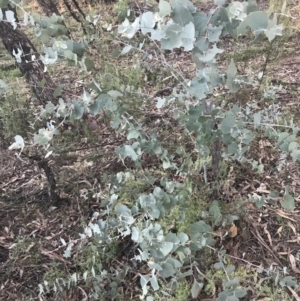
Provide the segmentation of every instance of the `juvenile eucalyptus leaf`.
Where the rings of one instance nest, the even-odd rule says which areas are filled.
[[[133,161],[136,161],[138,158],[138,156],[134,149],[129,145],[125,145],[122,147],[117,147],[116,150],[117,155],[120,155],[124,160],[126,157],[130,157]]]
[[[182,232],[181,232],[177,234],[177,236],[183,246],[187,241],[188,243],[189,238],[188,235]]]
[[[255,42],[260,34],[263,34],[268,27],[269,22],[267,13],[262,11],[257,11],[249,14],[242,23],[238,26],[237,30],[237,34],[239,35],[241,34],[245,34],[248,28],[250,28],[255,35],[255,40],[252,42]]]
[[[111,90],[107,92],[107,93],[111,98],[115,100],[123,96],[123,95],[124,94],[119,91],[115,90]]]
[[[166,99],[164,98],[158,97],[156,98],[157,102],[156,107],[159,109],[163,107],[166,101]]]
[[[242,2],[237,1],[233,1],[228,7],[227,9],[231,18],[236,18],[240,20],[244,20],[247,15],[244,12],[244,7],[245,7]]]
[[[81,119],[83,115],[84,111],[84,108],[81,103],[77,102],[78,101],[73,100],[72,104],[74,109],[74,115],[75,119]]]
[[[291,195],[287,194],[285,194],[282,202],[281,203],[282,207],[287,210],[291,211],[294,210],[295,206],[295,202],[293,197]]]
[[[120,55],[121,51],[120,47],[118,45],[111,53],[112,57],[115,58],[116,58]]]
[[[89,227],[93,232],[94,233],[96,234],[100,234],[101,232],[100,228],[98,224],[91,223],[89,226]]]
[[[240,299],[241,298],[245,297],[247,294],[247,289],[245,288],[243,289],[236,289],[234,292],[236,297]]]
[[[177,269],[182,267],[182,263],[176,259],[172,257],[168,257],[168,258],[166,262],[171,264],[173,267]]]
[[[159,28],[155,28],[157,29],[152,29],[151,32],[151,39],[154,40],[161,41],[163,39],[167,39],[166,32],[166,31]]]
[[[180,260],[181,260],[183,263],[186,257],[184,253],[180,251],[177,251],[177,255],[178,255]]]
[[[218,26],[214,27],[210,26],[207,28],[208,36],[208,40],[211,42],[218,42],[223,29],[223,26]]]
[[[160,0],[159,5],[159,14],[161,17],[165,17],[171,14],[171,7],[169,3],[169,2],[162,0]]]
[[[218,48],[216,44],[214,44],[213,43],[212,48],[208,49],[208,51],[202,55],[198,55],[198,59],[206,63],[213,60],[216,56],[218,54],[223,53],[224,50]]]
[[[171,24],[165,29],[166,38],[161,39],[161,45],[162,49],[171,50],[175,49],[173,48],[178,48],[182,46],[181,33],[183,29],[181,25],[177,24]]]
[[[269,40],[270,43],[276,36],[280,36],[282,35],[283,25],[281,24],[278,25],[277,22],[277,14],[274,14],[273,19],[271,20],[269,20],[269,22],[267,30],[266,29],[265,34]]]
[[[171,242],[166,241],[162,243],[159,249],[162,253],[164,256],[168,256],[171,251],[172,251],[174,244]]]
[[[223,134],[229,134],[233,128],[236,125],[236,121],[234,116],[232,115],[228,115],[222,120],[220,128]]]
[[[203,221],[202,220],[192,224],[190,228],[190,234],[192,239],[198,238],[204,233],[212,233],[212,228]]]
[[[254,119],[254,127],[257,128],[259,127],[261,120],[261,112],[258,112],[253,115]]]
[[[121,27],[122,35],[123,36],[129,39],[131,39],[136,33],[139,30],[140,26],[140,19],[141,18],[137,17],[134,22],[130,25],[127,26],[127,22],[129,23],[130,22],[126,19],[123,23]],[[125,27],[125,32],[124,30]],[[125,23],[126,25],[124,25]]]
[[[172,18],[175,24],[178,24],[182,26],[183,27],[189,23],[193,23],[193,18],[189,10],[186,8],[180,5],[176,5],[173,9],[173,13]]]
[[[43,128],[44,129],[39,129],[39,130],[38,134],[34,134],[34,143],[45,146],[53,139],[53,131],[50,131]]]
[[[224,266],[225,265],[221,262],[216,263],[214,264],[214,268],[218,270],[223,268]]]
[[[128,53],[132,48],[132,46],[130,45],[126,45],[122,50],[120,54],[120,55],[124,55]]]
[[[189,0],[172,0],[170,1],[171,3],[172,8],[174,8],[178,6],[183,6],[181,7],[187,8],[188,6],[188,4]]]
[[[39,290],[39,294],[41,294],[41,295],[45,293],[44,288],[42,284],[38,284]],[[1,12],[1,8],[0,10]]]
[[[233,278],[235,279],[228,280],[228,281],[224,283],[224,287],[229,289],[236,288],[239,284],[239,282],[237,278]]]
[[[292,276],[287,276],[285,277],[280,281],[280,285],[283,287],[287,286],[290,287],[297,287],[298,285],[298,284],[294,279]]]
[[[136,139],[140,137],[141,135],[139,131],[135,129],[131,129],[133,130],[128,131],[127,138],[127,140],[134,139]]]
[[[206,97],[206,93],[210,92],[207,84],[208,83],[202,82],[197,78],[193,78],[189,88],[188,87],[188,91],[191,95],[196,97],[200,99],[204,99]]]
[[[163,278],[168,278],[172,276],[176,273],[176,271],[171,264],[167,263],[164,263],[161,265],[162,269],[159,273]]]
[[[297,149],[298,149],[299,145],[296,141],[291,141],[293,142],[290,142],[288,147],[288,151],[291,152]]]
[[[141,30],[144,35],[151,31],[155,24],[154,16],[152,12],[148,11],[148,12],[142,14],[140,22]]]
[[[148,292],[148,290],[147,285],[150,279],[150,276],[146,275],[139,274],[140,276],[140,283],[143,293],[144,297]]]
[[[5,93],[8,89],[8,85],[1,79],[0,80],[0,95]]]
[[[121,205],[117,205],[116,209],[116,213],[119,215],[126,215],[131,216],[131,211],[127,206],[120,204]]]
[[[10,10],[6,10],[5,12],[6,20],[11,23],[11,26],[12,24],[14,31],[17,27],[17,25],[14,12]]]
[[[218,295],[218,299],[217,297],[216,301],[241,301],[231,292],[224,291],[226,292],[222,292]]]
[[[238,84],[234,81],[237,74],[237,69],[235,64],[233,60],[234,59],[232,59],[228,67],[227,74],[227,79],[226,84],[229,89],[232,93],[237,92],[239,88]]]
[[[159,264],[151,262],[150,264],[149,262],[149,267],[154,270],[154,269],[158,271],[161,271],[162,269],[162,268]]]
[[[165,237],[165,240],[169,242],[172,242],[175,246],[179,245],[180,241],[175,233],[173,233],[169,232]]]
[[[62,86],[57,86],[53,94],[54,97],[57,97],[62,95]]]
[[[95,116],[96,115],[99,113],[101,106],[100,101],[96,99],[88,108],[89,112],[93,115]]]
[[[214,0],[214,4],[220,6],[225,6],[223,5],[227,4],[228,0]]]
[[[294,149],[291,154],[292,158],[292,159],[294,162],[300,158],[300,150],[298,149]]]
[[[39,81],[37,85],[39,88],[43,88],[44,87],[46,83],[46,79],[44,77],[40,82]]]
[[[181,35],[182,39],[182,43],[185,51],[190,51],[192,50],[194,46],[193,44],[195,37],[195,28],[193,23],[191,22],[184,27]]]
[[[150,280],[150,283],[153,290],[156,291],[160,288],[158,283],[156,275],[153,275]]]
[[[234,155],[236,155],[240,154],[241,151],[239,145],[237,143],[233,142],[229,144],[228,147],[228,153]]]
[[[278,147],[290,136],[288,132],[281,132],[283,133],[279,133],[277,141],[276,147]]]
[[[186,278],[187,277],[193,275],[193,270],[191,269],[178,275],[178,279]]]
[[[194,279],[194,282],[192,287],[191,290],[192,297],[195,299],[197,298],[200,292],[204,285],[203,283],[200,283],[195,280],[197,279]]]
[[[193,15],[193,19],[194,17],[193,23],[195,27],[195,29],[197,33],[197,37],[198,37],[204,34],[206,30],[207,24],[208,19],[206,14],[202,12],[198,12],[194,14]]]
[[[228,275],[229,275],[233,272],[235,271],[235,266],[234,265],[230,265],[225,268],[225,269]]]
[[[9,146],[9,150],[16,149],[21,149],[21,151],[23,150],[25,145],[24,140],[20,135],[17,135],[14,137],[15,141],[12,145]]]
[[[86,58],[84,61],[87,71],[90,71],[94,69],[94,61],[89,58]]]
[[[166,169],[170,168],[171,167],[171,163],[168,158],[164,158],[163,161],[163,168]]]

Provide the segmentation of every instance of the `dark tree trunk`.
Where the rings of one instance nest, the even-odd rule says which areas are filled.
[[[37,0],[37,1],[42,8],[44,12],[47,16],[51,16],[54,12],[56,15],[60,15],[60,14],[56,5],[53,0]]]
[[[63,1],[67,8],[70,13],[74,19],[75,20],[80,23],[82,23],[82,21],[81,21],[79,16],[75,13],[73,8],[72,7],[72,0],[63,0]]]
[[[86,16],[84,12],[83,12],[78,3],[76,0],[71,0],[71,1],[74,5],[75,7],[80,13],[83,17],[84,19]]]
[[[16,63],[20,70],[26,77],[27,81],[31,87],[33,92],[41,104],[45,105],[48,101],[56,104],[57,100],[54,98],[53,93],[55,90],[55,85],[52,80],[50,76],[47,72],[44,72],[44,66],[37,51],[29,39],[19,28],[13,29],[12,25],[5,20],[0,22],[0,39],[3,43],[8,52],[15,58],[15,54],[21,54],[20,58],[16,59]],[[3,9],[2,8],[3,16],[5,16],[5,10],[12,10],[10,7]]]
[[[83,32],[86,33],[85,23],[86,15],[81,8],[77,1],[78,0],[63,0],[63,1],[66,6],[68,10],[72,16],[77,22],[82,24]],[[93,27],[95,27],[94,24],[90,23]]]
[[[58,10],[56,3],[52,0],[37,0],[37,1],[43,10],[46,15],[46,16],[50,17],[53,13],[59,16],[61,15]],[[65,26],[67,29],[67,27],[64,21],[62,21],[61,24]],[[70,37],[71,37],[69,30],[68,30],[66,34]]]

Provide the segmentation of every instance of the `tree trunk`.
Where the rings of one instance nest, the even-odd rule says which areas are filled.
[[[15,58],[17,65],[31,87],[33,92],[41,104],[46,105],[48,101],[57,104],[57,100],[54,98],[53,93],[56,87],[48,73],[44,71],[44,65],[40,59],[40,55],[39,54],[27,36],[17,27],[15,30],[10,23],[5,20],[0,22],[0,38],[8,52]],[[13,10],[12,8],[8,7],[2,10],[4,17],[6,10]],[[15,17],[17,19],[16,14]]]
[[[87,32],[86,31],[85,25],[86,27],[86,15],[81,8],[77,1],[78,0],[63,0],[64,3],[70,13],[75,20],[79,23],[81,23],[83,31],[86,35]],[[94,27],[95,27],[93,23],[89,23]]]

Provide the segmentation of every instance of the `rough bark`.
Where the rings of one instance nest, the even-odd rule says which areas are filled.
[[[63,1],[66,6],[68,10],[72,16],[77,22],[82,24],[83,32],[86,33],[85,23],[86,15],[83,11],[80,6],[76,0],[63,0]],[[94,26],[91,22],[90,24],[94,27]]]
[[[63,1],[67,8],[70,13],[76,22],[77,21],[78,23],[82,23],[82,21],[81,21],[79,16],[75,13],[72,7],[72,1],[70,0],[63,0]]]
[[[56,5],[52,0],[37,0],[37,1],[43,10],[44,12],[47,16],[51,16],[54,12],[56,15],[60,15],[60,14]]]
[[[55,90],[55,85],[52,80],[50,76],[47,72],[44,72],[44,65],[40,59],[39,54],[34,46],[24,32],[21,31],[19,27],[13,29],[12,25],[5,20],[0,22],[0,39],[3,43],[8,52],[9,52],[16,61],[16,63],[20,70],[25,76],[28,83],[31,87],[33,92],[41,104],[45,105],[48,101],[56,104],[57,100],[54,98],[53,93]],[[9,7],[2,9],[3,16],[5,16],[5,10],[13,10]],[[22,53],[19,60],[16,59],[14,54],[19,54],[17,53]],[[44,85],[40,84],[44,82]]]

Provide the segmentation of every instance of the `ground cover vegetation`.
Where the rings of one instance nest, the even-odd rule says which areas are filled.
[[[1,0],[0,5],[0,153],[0,300],[219,300],[299,300],[299,185],[299,83],[297,79],[299,55],[297,19],[300,9],[294,1],[197,1],[179,0],[98,2],[94,1],[56,0],[23,1]]]

